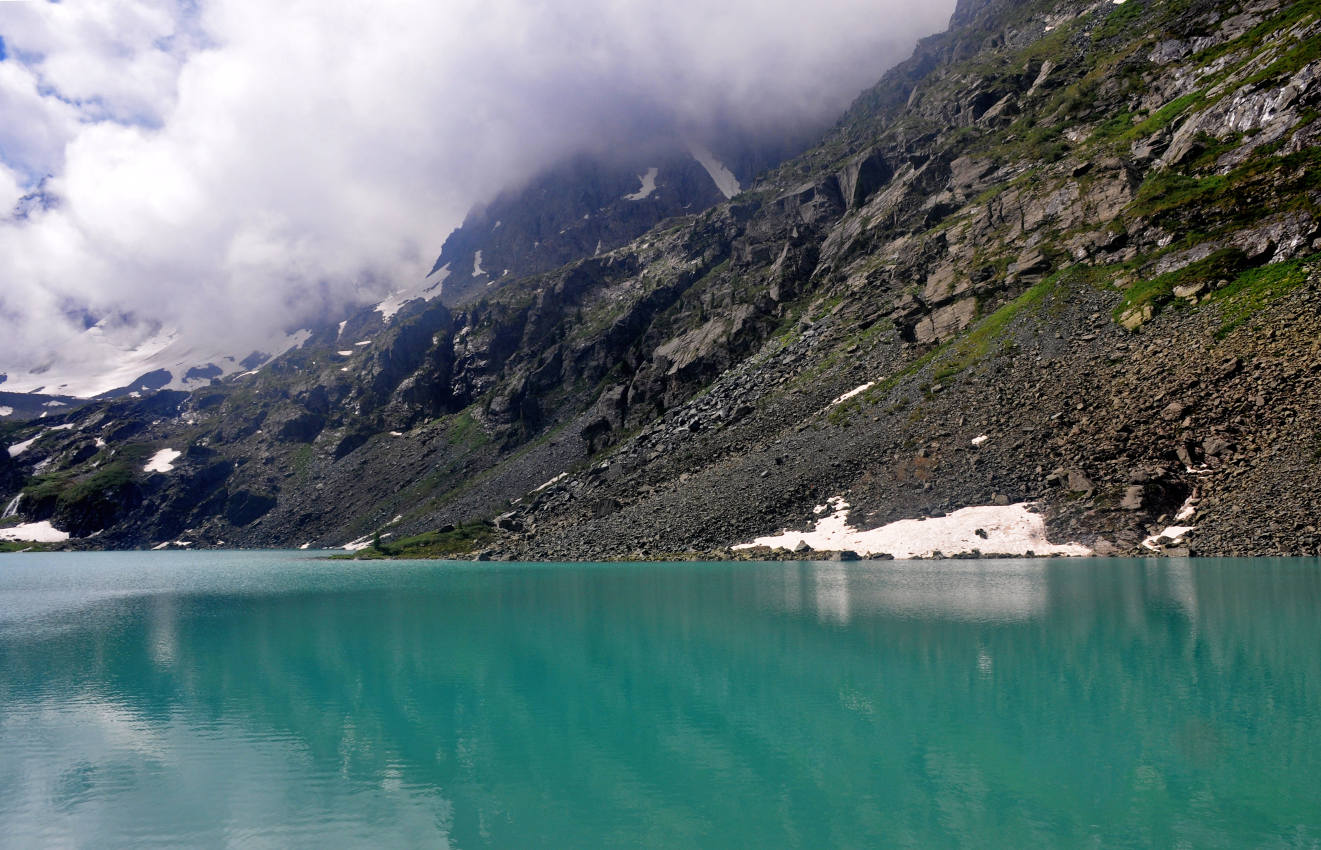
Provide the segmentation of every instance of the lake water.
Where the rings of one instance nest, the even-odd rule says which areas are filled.
[[[1317,847],[1321,840],[1321,564],[1314,560],[1132,561],[1108,560],[813,564],[542,565],[321,561],[296,553],[160,553],[0,555],[0,846],[167,846],[690,847],[1189,846]]]

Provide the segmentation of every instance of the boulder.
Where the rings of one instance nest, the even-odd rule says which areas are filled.
[[[1124,510],[1137,511],[1142,509],[1145,498],[1145,488],[1139,484],[1134,484],[1127,487],[1123,498],[1120,503],[1120,508]]]

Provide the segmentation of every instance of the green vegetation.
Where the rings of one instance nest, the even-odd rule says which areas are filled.
[[[1099,142],[1107,142],[1126,138],[1134,129],[1134,114],[1130,111],[1123,111],[1102,122],[1093,133],[1092,140]]]
[[[1242,251],[1236,248],[1225,248],[1217,251],[1205,258],[1182,268],[1147,280],[1137,282],[1126,291],[1124,299],[1115,309],[1113,315],[1118,322],[1127,312],[1150,305],[1154,313],[1174,298],[1173,290],[1177,287],[1201,281],[1234,278],[1246,263],[1246,258]]]
[[[471,406],[452,416],[449,424],[447,437],[450,444],[471,449],[479,448],[490,443],[492,439],[473,415],[473,409]]]
[[[1145,4],[1132,0],[1116,7],[1108,14],[1102,24],[1094,30],[1092,36],[1094,41],[1104,41],[1121,35],[1145,13]]]
[[[135,480],[135,468],[123,461],[115,461],[99,469],[87,478],[76,480],[60,494],[60,501],[69,504],[75,504],[97,498],[106,492],[125,486]]]
[[[1287,294],[1305,284],[1311,274],[1321,270],[1321,255],[1314,255],[1297,260],[1244,270],[1228,285],[1214,293],[1213,300],[1220,304],[1224,323],[1217,333],[1218,337],[1222,338],[1234,329],[1240,326],[1256,312],[1273,300]]]
[[[54,500],[61,506],[73,506],[100,498],[107,492],[121,488],[135,481],[138,471],[152,452],[152,448],[144,444],[128,444],[113,451],[107,461],[105,451],[81,467],[34,478],[22,491],[25,498],[34,502]]]
[[[1135,123],[1136,115],[1130,111],[1125,111],[1111,117],[1100,124],[1092,136],[1093,141],[1104,143],[1118,142],[1127,144],[1149,136],[1165,128],[1192,108],[1202,103],[1206,97],[1205,92],[1200,90],[1172,100],[1142,120]]]
[[[850,416],[862,403],[878,404],[902,381],[916,374],[929,365],[933,367],[932,380],[939,382],[958,374],[1009,345],[1010,330],[1015,320],[1027,315],[1035,315],[1044,307],[1049,297],[1066,287],[1083,284],[1094,285],[1107,273],[1104,269],[1075,265],[1061,270],[1042,280],[973,325],[962,335],[942,344],[916,359],[855,398],[835,406],[826,417],[833,425],[847,424]],[[902,400],[891,406],[891,410],[901,409],[907,405]]]
[[[27,552],[34,552],[51,551],[58,548],[57,544],[42,543],[25,541],[14,541],[0,540],[0,553]]]
[[[1283,6],[1279,13],[1258,24],[1239,37],[1223,44],[1214,45],[1193,56],[1190,61],[1204,68],[1217,58],[1228,55],[1245,48],[1253,48],[1268,44],[1272,41],[1269,37],[1310,17],[1321,15],[1321,0],[1296,0]]]
[[[314,451],[311,445],[307,444],[302,444],[293,451],[290,457],[290,465],[295,474],[301,477],[307,474],[314,456]]]
[[[1150,176],[1140,185],[1132,210],[1141,215],[1157,215],[1186,205],[1202,202],[1225,191],[1230,179],[1219,174],[1203,178],[1192,177],[1168,171],[1161,171]]]
[[[1154,112],[1148,117],[1132,127],[1120,137],[1126,141],[1130,141],[1146,137],[1164,128],[1181,116],[1191,108],[1201,103],[1205,98],[1204,92],[1198,91],[1177,98]]]
[[[348,559],[367,560],[393,558],[418,559],[435,559],[470,553],[482,547],[496,535],[492,526],[481,522],[465,524],[445,531],[428,532],[388,543],[382,542],[378,531],[374,536],[373,545],[356,553],[332,556],[333,559],[341,560]]]
[[[1303,40],[1265,68],[1247,78],[1246,84],[1256,84],[1279,77],[1290,76],[1300,70],[1306,65],[1321,58],[1321,39],[1312,37]]]
[[[936,361],[935,380],[939,381],[963,371],[998,350],[1007,338],[1010,325],[1021,316],[1038,312],[1048,297],[1060,287],[1080,278],[1086,271],[1080,267],[1072,266],[1047,277],[979,321],[966,333],[947,344]]]

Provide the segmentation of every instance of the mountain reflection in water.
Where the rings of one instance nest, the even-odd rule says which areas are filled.
[[[0,560],[0,819],[7,839],[22,844],[382,843],[451,846],[815,846],[868,843],[1221,844],[1321,841],[1315,779],[1321,768],[1321,569],[1315,561],[968,561],[827,564],[507,565],[324,562],[286,553],[123,553],[13,556]]]

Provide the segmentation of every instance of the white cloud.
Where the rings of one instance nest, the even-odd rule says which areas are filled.
[[[0,161],[0,210],[8,210],[13,208],[24,194],[24,190],[18,178],[13,172]]]
[[[586,0],[564,5],[524,0],[460,0],[366,4],[344,0],[201,0],[87,0],[77,3],[0,3],[0,32],[10,56],[0,66],[0,209],[45,176],[58,205],[0,225],[0,366],[16,389],[23,372],[47,362],[93,366],[107,357],[107,346],[129,346],[165,328],[179,328],[186,336],[222,338],[236,351],[279,330],[411,282],[426,271],[445,235],[471,206],[576,148],[628,135],[638,123],[698,127],[714,121],[747,128],[832,119],[854,94],[905,53],[916,36],[941,28],[953,5],[897,0],[824,0],[811,9],[781,0],[648,3],[637,0]],[[85,313],[108,320],[91,336],[82,325]]]

